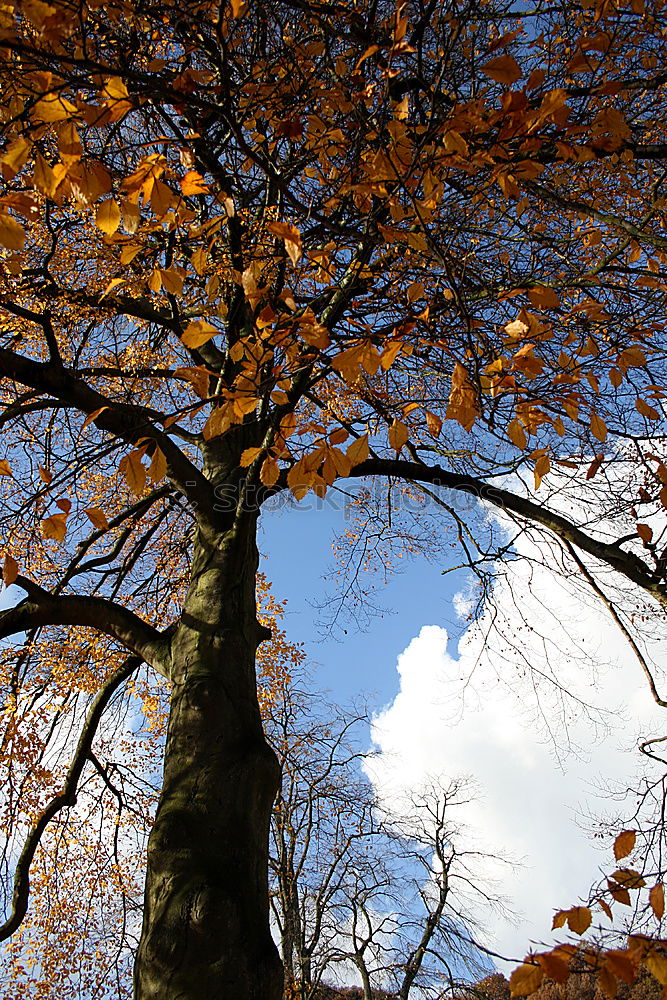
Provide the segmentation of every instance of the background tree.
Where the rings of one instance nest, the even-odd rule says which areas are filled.
[[[262,730],[255,683],[255,649],[269,635],[256,616],[257,521],[262,503],[275,492],[323,495],[337,479],[382,478],[389,486],[401,479],[431,489],[466,544],[447,491],[470,493],[558,536],[593,575],[600,564],[619,572],[653,603],[665,607],[664,521],[666,465],[648,435],[660,429],[664,349],[664,41],[662,2],[538,4],[525,12],[502,0],[343,4],[314,2],[244,3],[59,0],[10,0],[0,14],[2,97],[1,273],[4,579],[22,588],[26,599],[0,616],[0,636],[28,635],[5,673],[7,745],[49,784],[38,726],[82,725],[72,692],[95,692],[103,705],[142,662],[169,681],[170,710],[162,789],[150,838],[142,929],[134,968],[138,1000],[233,995],[241,1000],[278,998],[284,976],[269,930],[267,831],[280,768]],[[509,474],[530,469],[537,489],[556,460],[572,473],[565,494],[614,461],[628,443],[647,481],[609,532],[547,502],[546,483],[539,501]],[[15,831],[31,827],[43,793],[18,784],[11,801]],[[5,936],[25,914],[29,872],[19,859]],[[52,655],[52,627],[66,627],[81,657]],[[65,795],[74,797],[84,757],[74,754]]]

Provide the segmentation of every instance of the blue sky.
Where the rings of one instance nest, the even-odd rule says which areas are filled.
[[[338,702],[345,702],[358,695],[366,695],[372,708],[382,708],[398,692],[398,679],[395,669],[397,658],[424,624],[443,625],[454,638],[462,631],[461,623],[453,611],[453,595],[464,586],[467,575],[460,571],[442,576],[442,566],[421,557],[396,562],[385,586],[377,576],[375,598],[384,611],[361,626],[346,616],[335,630],[326,627],[321,604],[336,590],[330,579],[335,560],[332,545],[334,537],[345,528],[345,511],[334,507],[335,501],[323,504],[315,510],[311,493],[309,502],[262,514],[259,543],[263,557],[261,567],[272,583],[275,597],[288,600],[285,628],[291,641],[303,643],[316,671],[316,682]]]

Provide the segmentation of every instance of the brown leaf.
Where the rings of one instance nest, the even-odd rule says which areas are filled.
[[[484,74],[489,76],[498,83],[511,85],[522,77],[522,71],[519,65],[512,55],[504,55],[491,60],[480,68]]]
[[[636,840],[636,831],[632,830],[625,830],[618,834],[614,842],[614,858],[618,861],[630,854],[634,848]]]
[[[658,883],[652,887],[649,893],[649,901],[655,915],[658,920],[661,920],[664,914],[665,907],[664,888],[663,883]]]

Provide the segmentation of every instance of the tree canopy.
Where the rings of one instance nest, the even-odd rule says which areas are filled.
[[[170,709],[162,791],[149,844],[143,929],[135,969],[137,1000],[222,996],[276,1000],[283,974],[269,930],[267,835],[280,767],[263,734],[255,684],[255,649],[271,635],[256,614],[256,522],[266,500],[279,493],[323,496],[344,481],[384,482],[382,516],[390,520],[401,488],[427,490],[474,568],[486,561],[477,526],[463,519],[451,496],[466,493],[554,536],[629,633],[599,571],[611,570],[634,587],[631,609],[654,615],[667,606],[664,518],[667,466],[662,445],[665,341],[665,9],[660,0],[513,3],[502,0],[203,2],[8,0],[1,8],[0,393],[3,578],[27,596],[0,616],[0,638],[26,635],[3,654],[5,767],[19,767],[6,812],[14,828],[39,841],[45,788],[64,785],[60,807],[73,804],[105,706],[142,664],[168,682]],[[16,929],[28,904],[29,869],[11,853],[15,892],[3,933]],[[574,502],[584,487],[597,492],[603,507],[582,513]],[[49,768],[53,740],[70,762]],[[72,746],[54,733],[79,732]]]

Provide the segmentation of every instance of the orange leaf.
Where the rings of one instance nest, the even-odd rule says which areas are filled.
[[[268,457],[263,462],[260,473],[260,480],[265,486],[270,487],[274,485],[278,479],[280,473],[280,469],[275,459]]]
[[[167,464],[165,455],[157,445],[152,455],[150,464],[147,473],[149,479],[154,483],[160,482],[167,476]]]
[[[615,977],[606,965],[598,971],[598,984],[601,992],[611,1000],[615,1000],[618,990],[618,984]]]
[[[442,421],[440,417],[430,411],[426,411],[426,421],[428,429],[433,437],[437,437],[440,435],[442,428]]]
[[[122,458],[119,465],[120,472],[124,477],[129,488],[134,495],[138,496],[142,493],[146,483],[146,470],[141,461],[142,456],[142,452],[138,450],[134,450]]]
[[[7,554],[4,561],[2,573],[2,577],[4,584],[8,587],[13,583],[14,583],[18,575],[18,565],[15,559],[11,555]]]
[[[85,509],[84,512],[96,529],[101,530],[108,530],[109,526],[107,518],[104,512],[99,508],[94,507]]]
[[[400,452],[405,443],[408,441],[409,433],[407,426],[401,421],[395,418],[388,432],[389,444],[396,452]]]
[[[578,906],[570,909],[568,917],[568,927],[574,932],[580,935],[584,933],[591,924],[592,920],[591,910],[587,907],[582,906]]]
[[[0,459],[0,475],[9,476],[13,475],[10,468],[9,463],[4,459]]]
[[[120,208],[114,199],[109,199],[100,203],[97,208],[96,215],[96,224],[97,228],[107,235],[111,235],[118,230],[121,217]]]
[[[543,970],[538,964],[530,964],[524,963],[512,972],[509,982],[510,984],[510,994],[512,997],[519,996],[527,996],[537,991],[542,982],[544,974]]]
[[[53,539],[60,543],[64,540],[66,533],[66,528],[67,514],[62,513],[53,515],[41,521],[41,530],[44,538]]]
[[[190,196],[207,193],[209,188],[201,174],[193,170],[186,173],[180,182],[181,191],[184,196]]]
[[[262,453],[264,449],[257,447],[252,447],[244,450],[241,456],[240,463],[240,467],[249,467],[255,460]]]
[[[614,842],[614,858],[618,861],[630,854],[634,848],[636,840],[636,831],[632,830],[625,830],[618,834]]]
[[[567,962],[562,957],[552,952],[541,954],[536,956],[537,960],[547,976],[551,979],[559,983],[565,983],[569,976],[569,967]]]
[[[369,455],[369,449],[368,436],[364,435],[352,442],[346,450],[346,455],[350,462],[352,467],[360,464],[368,459]]]

